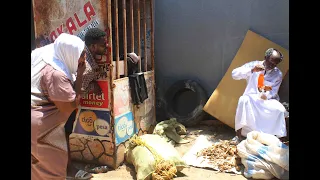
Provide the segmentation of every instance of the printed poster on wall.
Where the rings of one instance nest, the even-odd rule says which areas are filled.
[[[128,113],[122,115],[115,118],[115,137],[116,145],[117,145],[125,141],[131,137],[131,136],[137,132],[137,130],[133,119],[133,115],[132,112],[128,112]]]
[[[105,137],[111,138],[110,114],[110,112],[108,111],[99,110],[85,109],[80,109],[79,113],[78,111],[77,117],[73,131],[73,133],[84,135],[92,136]]]
[[[98,95],[92,92],[88,92],[90,93],[84,95],[80,100],[80,103],[81,107],[99,108],[103,108],[105,109],[109,108],[109,81],[97,81],[102,91],[102,95]]]
[[[35,30],[35,34],[37,46],[43,46],[47,44],[51,43],[62,33],[67,33],[72,35],[76,35],[82,39],[83,39],[85,34],[88,29],[95,27],[101,28],[101,29],[106,31],[109,34],[106,22],[107,22],[107,0],[32,0],[33,4],[34,20]]]
[[[86,32],[88,31],[88,29],[97,27],[106,32],[108,37],[110,34],[110,30],[107,23],[108,22],[107,17],[108,8],[107,5],[107,0],[32,0],[33,6],[34,18],[35,40],[36,47],[42,47],[48,44],[53,43],[56,38],[62,33],[66,33],[77,36],[83,40]],[[106,54],[102,56],[98,55],[94,57],[99,65],[98,79],[106,79],[109,75],[109,65],[111,62],[107,54],[111,53],[111,46],[107,46],[107,50]]]
[[[129,82],[128,78],[122,78],[118,80],[116,80],[114,81],[115,87],[113,90],[114,90],[114,107],[113,111],[115,115],[116,116],[132,111],[130,102],[131,100],[131,96],[129,86]]]

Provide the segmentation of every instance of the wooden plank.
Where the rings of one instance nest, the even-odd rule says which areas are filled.
[[[134,19],[133,12],[134,14],[133,4],[133,0],[130,0],[130,14],[131,30],[131,52],[134,52]]]
[[[127,76],[127,35],[126,20],[126,0],[122,0],[123,16],[123,42],[124,58],[124,74],[126,78]]]
[[[116,54],[115,53],[116,59],[116,79],[119,79],[120,78],[119,69],[119,58],[120,60],[119,53],[119,33],[118,16],[118,0],[114,0],[114,9],[115,25],[114,29],[115,33],[115,42],[116,40],[115,44]],[[112,59],[111,61],[113,61]]]
[[[114,106],[113,89],[113,82],[114,78],[113,73],[113,69],[112,60],[113,62],[112,55],[112,51],[113,53],[112,46],[112,19],[111,0],[108,0],[107,3],[107,15],[108,23],[107,23],[109,34],[108,39],[107,37],[108,44],[111,49],[111,50],[108,54],[108,58],[109,58],[111,62],[110,63],[110,77],[109,81],[110,87],[109,86],[110,92],[108,93],[111,93],[110,100],[110,120],[110,124],[113,125],[114,123],[113,106]],[[113,143],[115,139],[114,133],[110,133],[112,134]]]
[[[154,16],[153,12],[154,14],[153,9],[153,0],[150,0],[150,8],[151,24],[151,68],[154,72],[155,69],[154,64]]]
[[[140,12],[141,14],[140,7],[140,0],[137,0],[137,26],[138,30],[137,28],[138,40],[137,39],[138,43],[138,55],[141,59],[141,41],[140,35],[141,37],[140,26]],[[139,71],[141,71],[141,60],[139,62]]]
[[[144,70],[146,73],[147,69],[147,41],[146,37],[147,31],[147,25],[146,21],[147,23],[146,12],[146,0],[143,0],[143,23],[144,27],[143,30],[144,38],[143,36],[144,40]]]
[[[150,14],[151,24],[150,22],[151,26],[151,70],[153,74],[153,83],[152,81],[153,85],[152,87],[153,89],[154,95],[155,97],[156,92],[155,75],[154,57],[154,16],[153,12],[154,14],[153,5],[153,0],[150,0]],[[154,100],[153,104],[154,102],[154,107],[156,107],[156,98],[154,97],[153,102]],[[156,108],[154,108],[154,117],[156,117]]]
[[[108,50],[110,47],[110,52],[108,52],[108,56],[107,54],[109,61],[110,59],[110,82],[112,83],[114,77],[113,76],[112,70],[113,71],[112,63],[113,59],[112,61],[113,54],[112,54],[113,52],[112,47],[113,49],[112,44],[112,16],[111,12],[112,14],[111,5],[111,0],[108,0],[107,3],[107,21],[108,33],[107,42],[109,47]]]

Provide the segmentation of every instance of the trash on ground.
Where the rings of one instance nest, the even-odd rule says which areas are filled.
[[[186,135],[187,133],[185,126],[178,122],[177,122],[176,118],[171,118],[171,119],[163,121],[158,123],[155,128],[153,134],[156,134],[166,139],[166,141],[171,143],[174,145],[175,143],[182,144],[190,142],[189,140],[186,140],[180,137],[180,135]]]
[[[239,159],[236,152],[237,150],[236,145],[227,140],[221,140],[215,143],[207,140],[206,136],[200,135],[196,140],[195,144],[191,148],[183,157],[187,164],[195,167],[208,168],[221,172],[229,172],[237,174],[241,174],[241,169]]]
[[[209,159],[210,163],[219,168],[219,171],[223,172],[229,170],[230,170],[235,167],[238,171],[240,170],[240,166],[237,165],[237,159],[239,158],[236,153],[237,150],[236,145],[232,145],[228,140],[220,140],[222,141],[216,143],[209,147],[204,149],[197,153],[197,157],[202,156],[206,158],[207,159]]]

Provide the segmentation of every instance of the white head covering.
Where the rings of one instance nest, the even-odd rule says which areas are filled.
[[[36,66],[43,60],[46,64],[50,64],[54,68],[59,71],[63,72],[73,83],[75,80],[71,74],[76,74],[78,64],[78,60],[83,50],[84,50],[85,44],[79,37],[73,35],[62,33],[55,41],[55,42],[40,48],[35,49],[31,54],[31,68],[32,74],[34,74],[41,70],[39,66]]]
[[[40,85],[42,75],[40,73],[43,68],[48,64],[49,64],[55,69],[63,73],[70,79],[72,83],[75,81],[75,75],[77,70],[78,64],[78,60],[80,57],[83,50],[84,50],[85,44],[79,37],[73,35],[62,33],[55,41],[55,42],[40,48],[35,49],[31,53],[31,105],[38,105],[46,102],[46,99],[43,94]]]

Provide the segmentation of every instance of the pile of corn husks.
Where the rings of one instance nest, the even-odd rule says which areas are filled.
[[[229,171],[233,168],[235,168],[238,172],[241,168],[238,166],[241,162],[240,163],[240,158],[237,154],[237,146],[229,141],[227,140],[220,140],[220,142],[218,142],[209,147],[204,149],[197,153],[197,157],[201,156],[209,160],[212,165],[220,171],[222,172]]]

